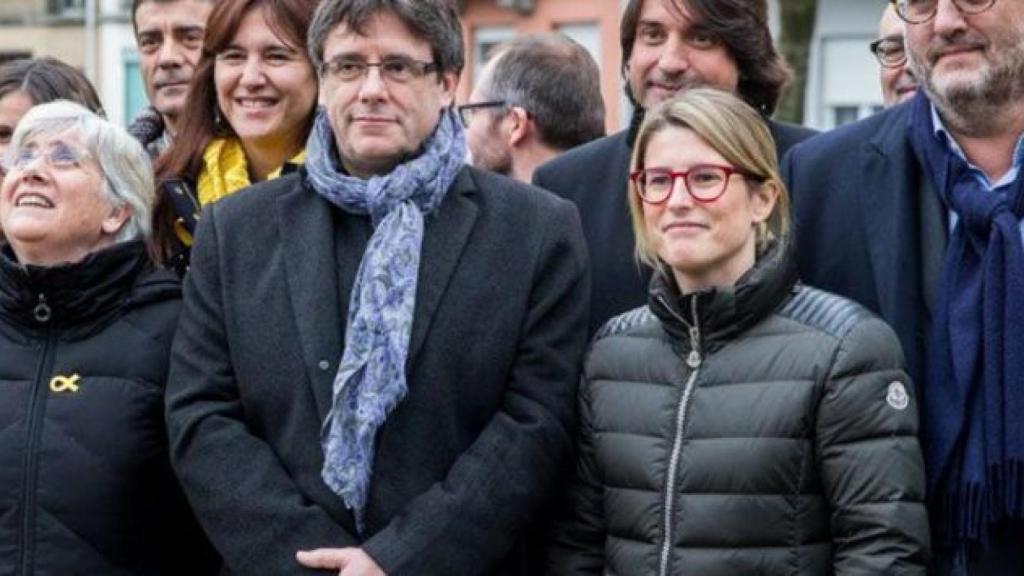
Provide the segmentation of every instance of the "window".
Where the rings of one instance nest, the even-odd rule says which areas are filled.
[[[122,56],[124,80],[123,125],[127,126],[144,107],[149,106],[142,81],[137,54],[133,49],[125,49]]]
[[[0,53],[0,64],[10,61],[20,59],[31,58],[32,55],[31,52],[23,51],[5,51]]]
[[[817,121],[812,124],[825,129],[832,128],[867,117],[882,103],[880,84],[878,78],[878,65],[866,47],[872,38],[865,36],[835,36],[823,38],[820,64],[822,72],[822,100]]]
[[[85,0],[49,0],[49,5],[51,14],[59,16],[72,17],[83,17],[85,9]]]
[[[495,47],[516,37],[516,32],[514,28],[507,26],[488,26],[475,28],[473,51],[474,65],[472,81],[474,84],[479,78],[482,70]]]

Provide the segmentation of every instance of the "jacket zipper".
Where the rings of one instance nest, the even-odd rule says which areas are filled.
[[[52,370],[55,335],[52,328],[48,325],[41,358],[29,397],[26,451],[24,462],[22,489],[22,528],[20,538],[19,573],[25,576],[30,576],[33,572],[31,565],[34,552],[34,538],[30,535],[34,534],[36,485],[38,474],[38,453],[37,446],[41,440],[42,422],[48,386],[44,376]],[[49,324],[51,312],[44,295],[40,294],[34,312],[37,321]]]
[[[666,309],[689,329],[690,351],[686,359],[687,366],[692,370],[689,376],[677,406],[675,432],[665,489],[663,519],[664,523],[662,548],[660,558],[659,576],[668,576],[673,536],[672,522],[675,487],[687,410],[702,361],[700,350],[700,334],[697,307],[697,296],[692,297],[692,324],[683,319],[659,296]]]

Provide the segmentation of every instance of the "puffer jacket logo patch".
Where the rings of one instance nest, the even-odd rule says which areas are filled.
[[[74,393],[79,391],[79,384],[80,376],[77,374],[73,374],[69,376],[57,375],[52,378],[49,384],[50,390],[55,393],[60,393],[69,392]]]
[[[894,381],[889,384],[886,398],[886,402],[894,409],[902,411],[908,407],[910,398],[904,385],[898,381]]]

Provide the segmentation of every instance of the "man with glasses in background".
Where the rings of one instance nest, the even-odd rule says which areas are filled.
[[[918,382],[937,575],[1001,575],[1019,572],[1024,564],[1024,229],[1024,174],[1024,2],[1009,0],[899,0],[892,3],[904,22],[909,65],[923,88],[908,105],[895,107],[858,123],[815,138],[793,148],[782,168],[792,193],[798,256],[802,277],[807,283],[851,297],[879,313],[899,334],[910,372]]]
[[[475,166],[529,182],[536,167],[566,150],[604,136],[604,105],[600,89],[600,76],[597,64],[583,46],[563,35],[551,34],[519,37],[498,47],[485,66],[467,104],[457,107],[467,134],[467,143]]]
[[[228,572],[245,576],[304,574],[323,569],[342,576],[527,574],[524,538],[556,493],[556,482],[571,450],[576,387],[586,336],[589,285],[584,242],[576,210],[569,202],[508,178],[465,166],[465,136],[452,105],[465,51],[455,4],[446,0],[324,0],[309,28],[309,54],[319,73],[321,110],[314,120],[304,169],[219,201],[200,219],[168,385],[167,415],[175,467],[198,517],[223,557]]]
[[[904,41],[903,22],[897,14],[893,5],[888,3],[879,24],[879,37],[869,44],[870,50],[880,64],[880,81],[884,105],[888,107],[910,100],[916,93],[918,86],[912,71],[908,67]]]

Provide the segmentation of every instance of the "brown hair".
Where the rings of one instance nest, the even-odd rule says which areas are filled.
[[[262,9],[273,32],[299,52],[303,57],[307,57],[306,34],[318,0],[219,0],[214,5],[207,22],[202,53],[188,90],[188,105],[182,114],[177,132],[170,148],[157,159],[154,168],[159,187],[171,179],[183,178],[194,183],[201,171],[203,153],[213,139],[236,136],[229,122],[223,121],[218,104],[214,79],[215,57],[233,41],[245,16],[253,10]],[[173,244],[173,206],[159,197],[155,217],[155,240],[165,249]],[[311,128],[315,115],[315,105],[307,118],[306,132]]]
[[[703,30],[718,40],[735,60],[739,73],[738,93],[741,98],[765,116],[770,116],[774,111],[785,87],[791,79],[791,73],[783,58],[775,49],[768,25],[768,12],[766,0],[629,0],[620,23],[620,39],[623,57],[621,72],[628,81],[626,71],[636,38],[640,14],[644,2],[662,1],[671,9],[679,10],[685,7],[695,22],[699,22]],[[632,102],[637,103],[627,80],[626,92]]]
[[[0,98],[19,91],[24,92],[35,105],[63,99],[81,104],[91,111],[101,116],[105,115],[99,98],[93,86],[80,71],[61,61],[50,57],[43,57],[34,59],[18,59],[0,65]]]
[[[631,158],[631,173],[644,168],[648,144],[655,135],[667,128],[684,128],[692,131],[747,177],[748,184],[755,186],[773,184],[779,191],[774,207],[764,226],[758,228],[757,247],[759,256],[775,238],[786,242],[790,226],[788,192],[778,172],[778,161],[774,141],[762,116],[746,103],[730,93],[710,88],[697,88],[685,92],[660,104],[647,113],[638,134]],[[632,182],[627,195],[635,241],[636,259],[653,267],[658,268],[658,259],[647,241],[643,207]]]
[[[202,156],[208,144],[215,138],[236,136],[230,124],[221,120],[214,80],[215,57],[232,42],[244,17],[253,10],[263,9],[274,33],[306,57],[306,32],[316,4],[316,0],[221,0],[215,4],[207,23],[202,54],[189,87],[187,99],[188,105],[182,115],[176,136],[169,150],[158,159],[155,168],[158,182],[162,183],[172,178],[184,178],[194,181],[200,172]],[[311,127],[316,107],[309,115],[307,130]]]

